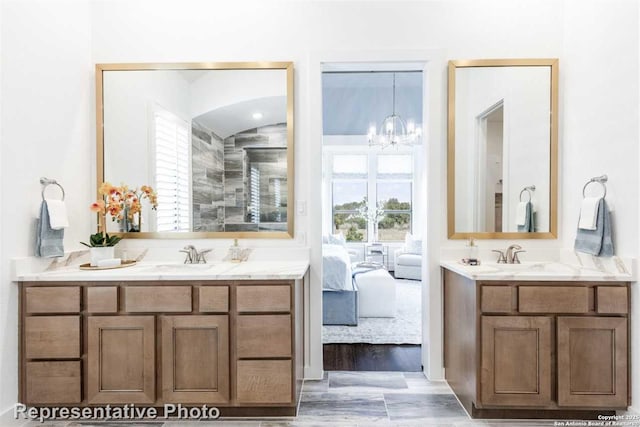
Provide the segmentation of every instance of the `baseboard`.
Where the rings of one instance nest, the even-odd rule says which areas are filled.
[[[324,376],[324,371],[321,367],[321,370],[311,366],[305,366],[304,371],[304,380],[322,380]]]
[[[5,427],[17,427],[24,424],[28,421],[23,419],[21,420],[16,420],[14,417],[14,407],[12,406],[7,409],[0,412],[0,426]]]

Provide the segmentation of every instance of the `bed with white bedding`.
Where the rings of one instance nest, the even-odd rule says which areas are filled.
[[[352,276],[350,255],[344,246],[335,244],[323,244],[323,290],[331,290],[338,291],[351,289]]]
[[[350,256],[347,250],[343,245],[333,244],[323,244],[323,325],[357,325],[358,316],[357,309],[357,289],[353,281]]]

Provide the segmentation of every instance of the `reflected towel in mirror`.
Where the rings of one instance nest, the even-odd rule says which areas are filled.
[[[530,202],[519,202],[517,207],[516,216],[516,225],[519,226],[524,226],[526,222],[527,212],[527,206]]]
[[[586,197],[582,199],[579,222],[578,228],[585,230],[596,230],[597,224],[598,208],[601,197]]]
[[[614,255],[614,249],[611,224],[611,218],[608,206],[605,200],[601,198],[597,206],[596,230],[586,230],[578,227],[574,248],[577,251],[597,256],[602,256],[609,257]]]
[[[517,207],[516,216],[516,223],[518,232],[534,232],[534,222],[533,207],[531,202],[520,202]]]

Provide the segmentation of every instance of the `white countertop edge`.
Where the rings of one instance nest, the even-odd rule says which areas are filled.
[[[141,263],[137,266],[118,269],[95,271],[80,270],[76,267],[44,272],[21,274],[15,276],[13,280],[17,282],[63,282],[86,281],[92,282],[111,281],[202,281],[229,280],[247,281],[256,280],[301,280],[309,269],[309,261],[275,262],[248,261],[241,263],[229,263],[212,265],[212,272],[194,270],[190,271],[185,270],[160,272],[145,270],[154,268],[154,264]],[[216,273],[215,269],[223,267],[224,271]],[[263,271],[257,272],[253,271],[256,267]]]
[[[605,271],[601,271],[574,265],[570,266],[577,270],[578,274],[572,274],[557,272],[526,272],[503,271],[482,264],[478,266],[469,266],[453,260],[444,260],[440,262],[440,266],[451,271],[473,280],[500,281],[536,281],[545,282],[564,281],[631,282],[635,281],[634,273],[614,273]]]

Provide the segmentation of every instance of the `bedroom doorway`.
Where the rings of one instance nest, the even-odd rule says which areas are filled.
[[[324,64],[322,73],[323,139],[322,221],[323,225],[323,325],[322,329],[324,370],[409,371],[422,371],[422,324],[421,301],[422,229],[418,214],[424,202],[414,183],[420,183],[424,169],[422,162],[423,74],[424,63],[372,63]]]

